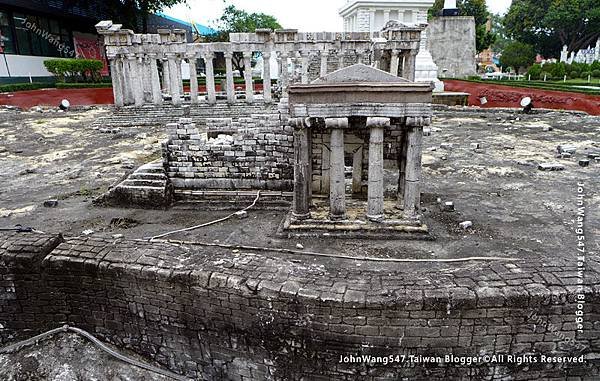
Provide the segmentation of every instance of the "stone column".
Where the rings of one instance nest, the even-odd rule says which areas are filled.
[[[409,117],[406,122],[409,127],[407,134],[406,173],[406,185],[404,195],[405,211],[408,217],[417,217],[420,213],[420,195],[421,165],[422,146],[423,134],[422,126],[420,126]]]
[[[338,53],[338,69],[340,69],[344,68],[345,52],[345,51],[340,49],[340,50]]]
[[[152,103],[156,105],[157,104],[162,104],[163,99],[161,90],[160,81],[157,62],[157,54],[153,53],[148,54],[150,70],[150,74],[152,97]]]
[[[310,218],[310,189],[312,185],[311,165],[312,161],[310,153],[310,131],[302,118],[290,119],[290,123],[294,128],[294,181],[293,210],[292,215],[295,220],[304,220]]]
[[[169,63],[167,59],[163,57],[162,62],[162,91],[165,93],[170,93],[170,80]]]
[[[283,51],[279,53],[281,71],[280,72],[280,78],[282,90],[282,97],[287,99],[288,93],[289,80],[288,63],[288,52]]]
[[[250,104],[254,102],[254,87],[253,83],[251,61],[253,52],[245,51],[243,53],[244,69],[245,87],[246,103]]]
[[[129,68],[130,80],[133,96],[135,106],[140,106],[144,104],[143,83],[142,85],[141,74],[142,70],[138,61],[138,57],[134,54],[128,54],[127,58],[129,62]]]
[[[302,68],[301,83],[304,84],[308,84],[309,82],[309,72],[310,56],[310,52],[308,51],[303,51],[301,52],[302,58]]]
[[[263,96],[265,103],[272,103],[271,76],[271,65],[270,67],[271,52],[267,51],[262,53],[263,59]]]
[[[233,52],[224,52],[226,67],[226,74],[227,96],[227,101],[231,104],[235,103],[236,99],[234,79],[233,72],[233,66],[232,62]]]
[[[152,92],[152,76],[150,64],[150,58],[146,53],[143,57],[139,59],[140,69],[142,76],[141,76],[144,98],[144,103],[153,103]]]
[[[404,211],[404,197],[406,177],[406,164],[407,142],[407,131],[404,125],[401,131],[401,135],[397,139],[397,160],[399,171],[398,185],[397,196],[397,203],[396,208]]]
[[[214,58],[214,52],[207,52],[203,54],[203,58],[205,63],[207,95],[207,99],[208,103],[212,105],[216,104],[216,98],[215,81],[213,60]]]
[[[384,28],[385,26],[390,20],[390,10],[384,10]]]
[[[368,197],[367,218],[372,221],[381,222],[384,218],[384,153],[383,149],[384,133],[384,129],[390,126],[390,118],[377,118],[371,117],[367,119],[367,126],[370,130],[369,157],[368,188]]]
[[[320,77],[323,77],[327,75],[328,71],[328,60],[329,52],[326,50],[322,50],[321,53],[320,73]]]
[[[179,87],[179,93],[180,95],[184,95],[183,79],[182,74],[182,64],[183,60],[179,53],[176,57],[176,63],[177,83]]]
[[[198,81],[196,63],[197,58],[195,54],[188,54],[187,57],[189,65],[190,79],[190,91],[191,103],[195,104],[199,102],[198,97]]]
[[[362,64],[363,62],[364,57],[363,56],[363,51],[357,49],[356,51],[357,59],[357,63]]]
[[[344,152],[344,129],[348,127],[348,118],[325,118],[326,128],[331,130],[330,149],[330,220],[342,220],[346,218],[345,191],[345,175]]]
[[[416,58],[416,54],[412,51],[411,50],[409,54],[405,56],[405,67],[406,73],[403,73],[404,78],[408,79],[409,81],[414,82],[415,80],[415,72]]]
[[[369,12],[369,32],[375,32],[375,27],[376,13],[375,9],[370,9]]]
[[[180,88],[178,83],[178,79],[176,55],[173,53],[167,53],[167,57],[169,70],[168,69],[169,74],[169,78],[170,92],[172,99],[172,103],[175,105],[181,105],[181,95],[179,91]]]
[[[111,75],[113,91],[115,105],[119,107],[124,106],[123,81],[123,73],[122,66],[123,64],[119,56],[115,55],[116,56],[109,56],[108,58],[110,62]]]
[[[400,54],[399,50],[395,49],[391,51],[391,55],[390,73],[396,76],[398,76],[399,72],[399,67],[400,59],[399,54]]]
[[[124,105],[130,105],[134,103],[133,88],[133,81],[131,69],[130,62],[128,55],[122,55],[121,59],[123,67],[123,85]]]

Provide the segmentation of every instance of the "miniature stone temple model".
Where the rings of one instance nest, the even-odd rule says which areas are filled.
[[[309,84],[291,85],[290,90],[290,123],[295,129],[294,140],[295,148],[294,195],[293,210],[285,228],[292,230],[324,229],[333,232],[370,231],[387,230],[411,232],[427,232],[420,220],[420,198],[422,127],[430,124],[432,89],[431,84],[415,83],[369,66],[357,64],[329,74]],[[393,162],[399,178],[395,195],[385,200],[384,164],[386,160]],[[347,197],[345,169],[347,158],[352,164],[352,197]]]
[[[193,73],[197,57],[205,58],[207,91],[203,99],[193,75],[190,92],[191,112],[197,115],[208,114],[200,126],[191,115],[167,126],[168,139],[163,145],[163,165],[166,182],[157,183],[152,202],[210,196],[235,197],[248,196],[262,189],[264,198],[293,199],[292,213],[283,225],[283,234],[303,234],[320,230],[337,231],[344,235],[353,232],[377,234],[386,231],[426,235],[427,228],[420,219],[420,192],[422,127],[431,123],[432,86],[430,82],[415,82],[415,70],[423,28],[390,21],[382,31],[371,33],[299,33],[295,30],[265,31],[250,34],[231,34],[229,43],[186,43],[177,31],[161,31],[157,34],[135,34],[109,22],[100,23],[97,28],[105,37],[111,64],[117,74],[113,78],[116,103],[122,105],[159,104],[170,101],[176,107],[187,101],[181,81],[181,61],[187,58]],[[233,87],[233,71],[230,62],[232,52],[243,52],[248,69],[253,52],[260,52],[264,57],[277,56],[279,64],[279,93],[270,88],[270,80],[266,81],[262,95],[254,90],[250,69],[245,71],[246,89],[239,95]],[[225,56],[227,85],[224,94],[217,94],[212,59],[218,52]],[[122,199],[143,200],[131,187],[123,185],[112,191]],[[385,171],[394,172],[396,180],[385,182]],[[346,186],[346,167],[351,167],[351,185]],[[265,79],[270,77],[270,65],[263,65]],[[218,95],[230,105],[218,102]]]

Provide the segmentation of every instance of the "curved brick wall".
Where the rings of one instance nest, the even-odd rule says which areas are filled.
[[[326,270],[276,256],[256,253],[242,254],[216,248],[193,248],[189,251],[173,245],[85,238],[61,242],[60,237],[26,234],[0,235],[0,270],[4,287],[0,300],[3,341],[11,334],[31,335],[26,329],[43,330],[67,322],[95,333],[109,341],[134,350],[178,372],[206,380],[325,379],[349,380],[444,379],[564,379],[571,375],[574,380],[599,376],[597,360],[571,366],[544,364],[482,364],[471,366],[404,363],[372,366],[339,363],[340,355],[431,355],[540,354],[589,356],[600,351],[599,329],[600,303],[597,262],[589,262],[586,292],[584,334],[577,334],[574,318],[577,275],[574,267],[566,263],[530,260],[516,263],[484,263],[476,266],[430,264],[424,271],[405,263],[403,272],[393,272],[387,264],[366,269],[327,263]],[[561,342],[574,337],[575,345]]]

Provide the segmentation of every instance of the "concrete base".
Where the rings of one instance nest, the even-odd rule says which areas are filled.
[[[468,106],[468,99],[470,95],[469,93],[461,92],[449,92],[446,91],[442,92],[438,92],[433,94],[433,104],[440,104],[450,106]]]
[[[332,221],[328,215],[328,204],[323,200],[316,200],[314,205],[311,209],[311,218],[302,220],[295,219],[291,212],[286,215],[278,231],[279,235],[291,237],[322,237],[349,238],[385,239],[397,239],[428,240],[433,239],[429,232],[428,226],[423,223],[419,218],[407,218],[403,212],[395,208],[395,201],[386,201],[384,217],[375,221],[366,215],[366,201],[350,199],[347,203],[346,219]]]
[[[418,82],[432,82],[435,87],[433,91],[436,92],[444,92],[444,84],[438,78],[438,66],[434,63],[433,58],[431,54],[428,50],[424,50],[419,52],[416,58],[415,81]]]

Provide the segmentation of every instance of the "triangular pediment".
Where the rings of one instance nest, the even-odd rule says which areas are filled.
[[[349,83],[405,83],[409,82],[407,79],[396,76],[382,70],[363,64],[356,64],[335,71],[313,81],[312,84],[326,84]]]

